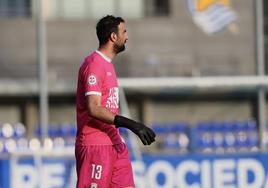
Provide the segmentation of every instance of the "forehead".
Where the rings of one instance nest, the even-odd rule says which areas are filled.
[[[123,32],[124,31],[126,30],[126,26],[124,22],[120,22],[120,24],[118,26],[119,31]]]

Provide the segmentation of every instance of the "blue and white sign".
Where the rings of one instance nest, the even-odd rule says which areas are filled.
[[[132,161],[133,169],[137,188],[268,188],[268,154],[261,154],[242,155],[195,155],[173,156],[160,155],[154,156],[144,156],[142,161]],[[18,159],[11,169],[11,160],[4,161],[0,161],[1,172],[0,173],[0,188],[7,188],[20,187],[25,188],[68,188],[75,187],[76,180],[75,163],[75,159],[63,156],[59,158],[47,158],[40,160],[27,158],[23,157]]]
[[[20,159],[12,168],[12,176],[10,182],[11,188],[15,187],[36,188],[68,188],[75,187],[76,179],[75,163],[74,159],[61,157],[57,159],[46,159],[41,161],[37,161],[29,159]],[[41,162],[43,164],[37,164]]]
[[[137,187],[142,188],[148,187],[153,188],[268,188],[268,155],[258,154],[259,155],[245,156],[240,155],[230,156],[202,156],[194,155],[182,157],[173,157],[161,156],[144,158],[144,162],[140,162],[134,161],[133,164]]]

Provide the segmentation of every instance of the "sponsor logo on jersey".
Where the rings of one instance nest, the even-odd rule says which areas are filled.
[[[109,93],[109,98],[108,96],[106,106],[107,108],[118,109],[119,107],[119,91],[118,87],[112,87],[114,88],[110,88]]]

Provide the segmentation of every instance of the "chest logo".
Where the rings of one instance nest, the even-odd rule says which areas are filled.
[[[106,75],[108,76],[112,76],[112,73],[111,72],[107,72]]]

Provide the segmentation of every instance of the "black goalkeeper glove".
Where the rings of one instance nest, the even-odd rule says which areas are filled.
[[[120,127],[124,127],[129,129],[137,135],[138,135],[140,139],[144,145],[149,145],[153,142],[155,141],[155,136],[156,136],[153,130],[149,128],[143,124],[127,118],[122,116],[116,115],[114,121],[114,123],[117,128]]]

